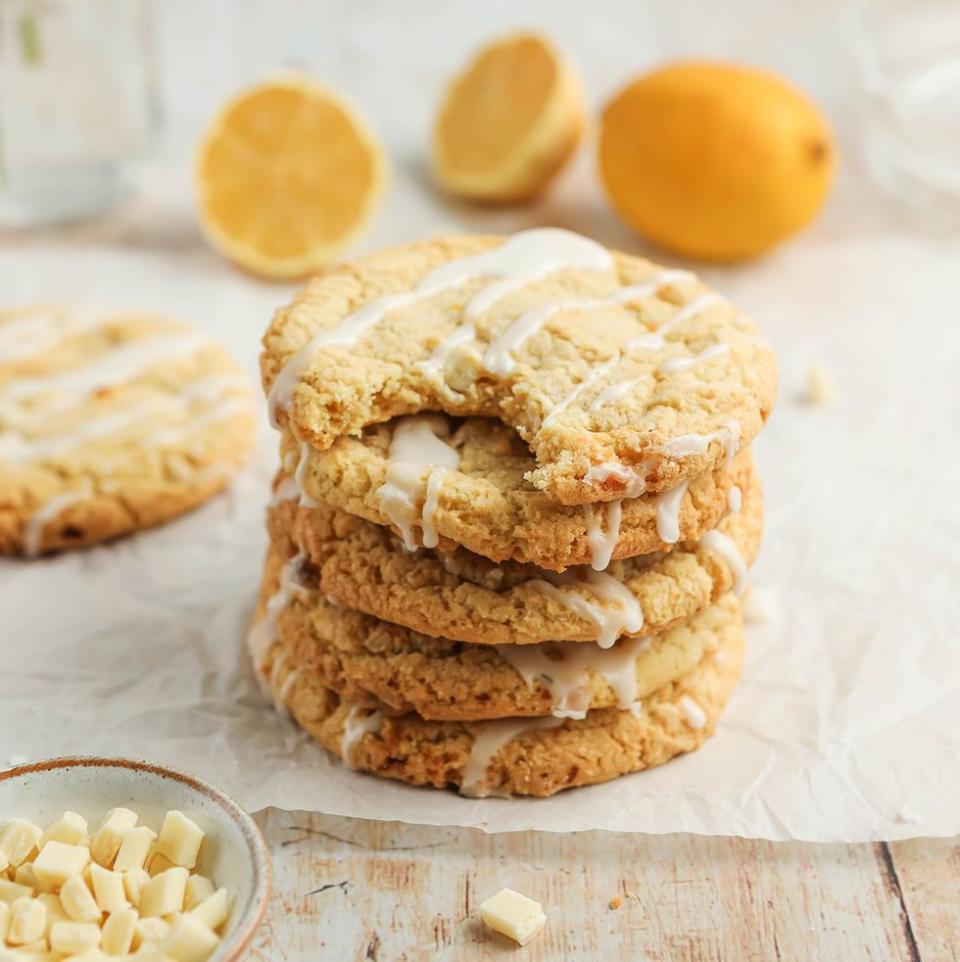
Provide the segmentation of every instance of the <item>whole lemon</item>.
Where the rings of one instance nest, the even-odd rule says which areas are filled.
[[[598,165],[612,205],[631,226],[653,242],[685,256],[716,261],[733,261],[760,254],[799,230],[813,218],[825,199],[835,170],[835,149],[830,129],[813,103],[801,92],[770,72],[708,61],[671,64],[632,82],[611,101],[603,113]]]

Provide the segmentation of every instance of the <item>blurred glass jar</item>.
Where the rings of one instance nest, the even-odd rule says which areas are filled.
[[[865,144],[868,163],[876,179],[893,194],[936,218],[960,216],[960,0],[855,0],[847,8],[847,34],[858,68],[865,98]]]
[[[143,159],[156,144],[159,120],[152,0],[0,0],[0,225],[23,227],[80,219],[102,212],[123,194],[132,164]]]

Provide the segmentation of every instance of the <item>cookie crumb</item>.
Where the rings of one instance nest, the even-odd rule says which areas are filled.
[[[743,602],[743,612],[745,620],[751,624],[766,624],[776,622],[779,615],[779,608],[776,596],[773,592],[763,588],[751,587]]]
[[[834,402],[836,395],[834,383],[825,369],[820,364],[812,364],[807,370],[802,398],[808,404],[819,406],[828,406]]]
[[[614,910],[619,909],[622,904],[622,900],[620,896],[616,896],[610,899],[609,905],[609,909]]]

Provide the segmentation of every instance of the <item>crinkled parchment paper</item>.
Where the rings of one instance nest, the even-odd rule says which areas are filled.
[[[715,738],[700,751],[657,770],[540,801],[475,800],[389,783],[344,770],[265,704],[248,668],[243,642],[264,548],[263,515],[276,443],[265,427],[259,460],[221,497],[185,519],[113,545],[40,562],[0,562],[0,758],[96,752],[141,756],[195,772],[226,789],[252,810],[271,805],[374,818],[511,830],[525,829],[719,833],[782,839],[855,840],[960,834],[960,313],[955,296],[960,258],[955,244],[881,237],[800,243],[759,265],[711,277],[762,321],[782,360],[780,407],[757,448],[768,500],[766,543],[752,579],[778,601],[775,621],[751,626],[745,674]],[[254,369],[258,338],[271,309],[288,293],[229,273],[207,255],[163,255],[36,247],[2,253],[0,273],[4,299],[13,302],[52,294],[96,303],[141,303],[188,317],[225,340]],[[809,364],[821,363],[837,383],[833,407],[805,407],[797,399]]]

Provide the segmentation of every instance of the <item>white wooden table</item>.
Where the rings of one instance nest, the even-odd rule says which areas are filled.
[[[919,840],[892,844],[821,845],[693,836],[646,836],[593,832],[570,835],[535,833],[488,835],[476,830],[435,828],[270,810],[257,817],[274,853],[275,895],[250,957],[257,960],[391,962],[425,959],[466,961],[496,959],[635,960],[699,962],[805,962],[938,962],[960,958],[957,894],[960,881],[960,847],[955,840]],[[543,933],[523,949],[484,928],[477,911],[478,904],[506,884],[541,902],[549,919]]]

